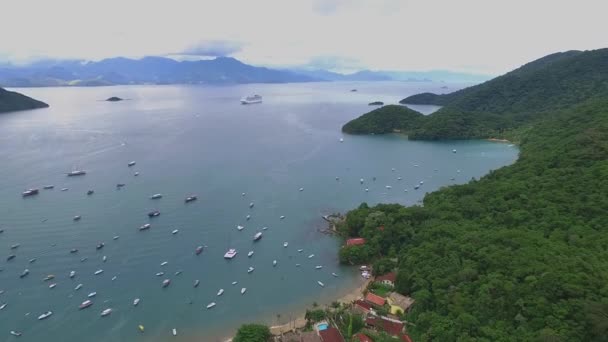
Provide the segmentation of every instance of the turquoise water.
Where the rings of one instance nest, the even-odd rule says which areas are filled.
[[[341,124],[369,110],[368,102],[379,100],[391,103],[416,92],[438,90],[440,84],[412,83],[314,83],[310,84],[252,85],[221,87],[191,86],[136,86],[89,88],[40,88],[19,90],[51,104],[47,109],[0,115],[0,228],[0,250],[5,252],[0,261],[0,303],[8,303],[0,313],[0,340],[10,340],[9,330],[23,331],[22,341],[163,341],[170,337],[172,327],[178,330],[176,341],[218,340],[243,322],[260,321],[272,324],[283,322],[313,301],[324,302],[351,288],[360,278],[355,270],[337,265],[338,239],[317,232],[326,226],[320,215],[352,208],[361,203],[395,202],[410,205],[419,202],[425,193],[453,183],[463,183],[516,160],[518,151],[509,145],[478,141],[456,142],[411,142],[400,136],[342,136]],[[264,104],[241,106],[238,98],[255,92],[264,95]],[[20,196],[25,189],[53,184],[56,188],[25,199]],[[93,306],[79,312],[78,306],[92,290],[97,292]],[[89,172],[83,177],[65,177],[65,172],[80,168]],[[238,248],[238,256],[229,262],[222,258],[228,248]],[[253,244],[252,237],[262,226],[268,226],[261,241]],[[99,100],[116,95],[130,100],[113,104]],[[42,322],[35,317],[51,309],[55,314]],[[185,205],[184,197],[197,193],[198,201]],[[156,208],[162,213],[150,221],[146,213]],[[151,229],[141,233],[137,227],[151,221]],[[106,308],[113,308],[112,315],[102,318],[99,313]],[[169,288],[160,288],[164,277],[173,280]],[[197,245],[207,246],[200,256],[193,254]],[[50,273],[57,276],[51,283],[41,280]],[[27,278],[18,278],[25,267],[31,271]],[[148,199],[154,193],[163,193],[161,200]],[[131,304],[135,297],[142,298],[137,308]],[[145,334],[138,333],[137,325],[145,325]],[[71,270],[78,272],[74,280],[67,277]],[[218,304],[211,310],[204,308],[212,301]],[[4,261],[9,254],[16,254],[14,261]],[[106,243],[102,250],[94,248],[100,241]],[[226,291],[220,298],[215,295],[221,287]],[[76,214],[83,217],[78,223],[71,219]],[[120,190],[115,189],[118,182],[127,184]],[[74,287],[81,282],[84,288],[75,292]],[[425,184],[418,190],[413,189],[421,180]],[[78,254],[69,254],[71,248],[79,248]],[[198,288],[192,287],[195,279],[201,280]],[[19,243],[18,249],[10,250],[11,245]],[[99,268],[104,274],[92,275]],[[256,271],[247,274],[249,265]],[[136,166],[126,167],[134,159]],[[89,188],[96,192],[87,197]],[[57,288],[47,288],[54,281]],[[250,259],[246,253],[256,251]]]

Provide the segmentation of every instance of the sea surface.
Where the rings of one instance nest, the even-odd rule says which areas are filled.
[[[174,341],[220,340],[244,322],[283,323],[314,303],[328,302],[361,282],[356,268],[339,266],[337,258],[341,240],[318,232],[327,226],[320,215],[346,211],[364,202],[418,204],[426,193],[447,185],[466,182],[515,161],[519,151],[511,145],[484,141],[412,142],[401,136],[347,136],[339,130],[344,123],[372,109],[367,103],[378,100],[394,104],[405,96],[424,91],[444,92],[459,88],[457,84],[446,90],[441,83],[376,82],[372,83],[321,83],[221,86],[124,86],[89,88],[29,88],[17,90],[51,104],[51,108],[0,115],[0,230],[0,292],[0,303],[8,304],[0,313],[0,341],[12,341],[11,330],[23,332],[20,341]],[[253,93],[265,96],[263,104],[240,105],[239,98]],[[84,310],[77,308],[95,290],[94,305]],[[239,250],[236,258],[228,262],[222,257],[229,247]],[[38,196],[22,198],[21,193],[28,188],[41,188]],[[66,177],[67,171],[86,169],[86,176]],[[198,194],[198,200],[187,204],[183,201],[189,194]],[[110,95],[128,99],[121,102],[104,102]],[[40,322],[37,317],[50,309],[54,315]],[[417,106],[417,110],[429,114],[437,107]],[[147,213],[157,208],[162,215],[149,220]],[[251,240],[257,231],[264,231],[259,243]],[[113,308],[110,316],[100,317],[102,309]],[[137,229],[148,221],[152,227],[145,232]],[[171,278],[171,286],[160,288],[164,278]],[[193,253],[198,245],[206,246],[200,256]],[[161,192],[163,199],[151,200],[149,196]],[[27,268],[31,273],[22,279],[18,276]],[[142,300],[136,308],[131,304],[136,297]],[[179,336],[171,338],[171,328],[176,328]],[[221,287],[226,291],[220,298],[215,295]],[[49,274],[56,275],[52,281],[42,281]],[[218,303],[212,310],[205,309],[210,302]],[[53,190],[42,190],[42,186],[54,184]],[[137,331],[140,324],[146,327],[144,334]],[[72,280],[68,276],[71,270],[78,272]],[[12,261],[5,261],[9,254],[17,255]],[[196,279],[201,280],[198,289],[192,286]],[[74,215],[82,215],[81,221],[73,221]],[[423,181],[419,191],[413,187]],[[102,241],[106,247],[95,249]]]

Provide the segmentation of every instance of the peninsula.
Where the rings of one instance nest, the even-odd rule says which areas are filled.
[[[0,113],[33,109],[49,107],[49,105],[45,103],[31,98],[22,94],[15,92],[10,91],[0,88]]]

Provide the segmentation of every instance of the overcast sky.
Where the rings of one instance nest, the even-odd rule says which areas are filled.
[[[106,0],[100,1],[70,0],[0,0],[0,61],[23,61],[43,57],[97,59],[119,56],[173,55],[206,56],[229,55],[254,65],[279,66],[305,65],[345,71],[367,68],[377,70],[419,70],[442,69],[492,74],[503,73],[526,62],[550,53],[574,49],[584,50],[608,47],[608,0],[308,0]]]

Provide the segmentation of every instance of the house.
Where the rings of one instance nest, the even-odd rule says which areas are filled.
[[[314,331],[310,331],[308,332],[304,332],[300,333],[300,341],[303,342],[320,342],[322,341],[319,335]]]
[[[381,307],[385,305],[386,301],[385,298],[382,297],[377,295],[370,292],[368,292],[364,300],[370,304]]]
[[[395,272],[391,272],[381,276],[377,276],[375,279],[375,281],[383,284],[386,285],[393,287],[395,286],[396,277],[396,273]]]
[[[363,238],[349,238],[351,239],[347,239],[346,244],[348,246],[364,245],[365,243],[365,239]]]
[[[362,342],[374,342],[371,338],[364,334],[360,333],[359,333],[353,336],[355,341]]]
[[[357,312],[361,314],[365,314],[369,313],[372,309],[371,305],[368,303],[362,300],[357,300],[353,302],[353,311]]]
[[[319,335],[321,339],[322,342],[345,342],[345,341],[338,329],[334,327],[328,327],[327,329],[319,331]]]
[[[365,319],[365,324],[376,329],[376,330],[383,331],[392,336],[396,336],[397,337],[403,335],[404,323],[398,320],[393,319],[386,317],[369,317]]]
[[[398,315],[399,313],[403,313],[407,312],[414,302],[413,298],[399,294],[395,292],[392,292],[387,299],[387,301],[390,306],[390,310],[391,314]]]

